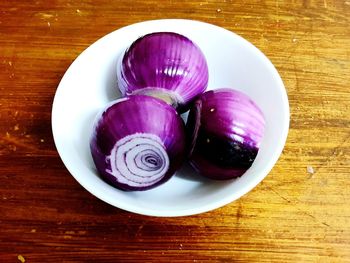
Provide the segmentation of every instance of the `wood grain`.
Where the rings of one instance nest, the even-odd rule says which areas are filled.
[[[350,77],[350,2],[346,0],[262,1],[179,1],[175,0],[157,1],[87,1],[62,0],[48,1],[11,1],[1,0],[0,5],[0,246],[0,262],[263,262],[350,262]],[[66,170],[57,153],[53,142],[50,123],[52,101],[58,84],[69,65],[83,50],[100,37],[123,26],[141,21],[162,18],[183,18],[199,20],[215,24],[237,33],[253,43],[269,57],[280,73],[287,89],[291,108],[291,125],[287,144],[280,159],[267,178],[252,191],[237,201],[217,210],[196,216],[177,218],[159,218],[136,215],[112,207],[95,198],[83,189]]]

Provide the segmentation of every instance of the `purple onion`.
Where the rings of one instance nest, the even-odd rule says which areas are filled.
[[[123,98],[116,101],[105,109],[97,118],[94,124],[94,128],[90,143],[91,154],[99,174],[111,184],[119,189],[131,191],[134,190],[146,190],[152,188],[161,184],[168,180],[182,164],[185,156],[185,131],[183,121],[174,108],[159,99],[148,96],[138,95]]]
[[[212,179],[222,180],[235,178],[244,174],[247,169],[251,166],[257,155],[263,136],[265,124],[263,113],[255,103],[246,95],[240,91],[225,88],[206,92],[197,99],[190,111],[187,124],[187,129],[190,134],[190,162],[195,169],[201,174]]]
[[[159,32],[148,34],[139,38],[127,49],[118,66],[118,85],[120,90],[123,95],[131,95],[138,94],[151,95],[162,99],[171,104],[180,111],[186,110],[188,103],[197,96],[205,91],[208,83],[208,68],[206,60],[202,52],[198,46],[185,36],[176,33],[168,32]]]

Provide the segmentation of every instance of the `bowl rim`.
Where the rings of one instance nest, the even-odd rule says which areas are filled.
[[[159,19],[155,20],[148,20],[128,25],[115,30],[103,36],[90,45],[78,55],[68,68],[62,78],[58,86],[53,100],[51,116],[51,127],[55,145],[60,157],[66,168],[79,184],[83,186],[86,190],[99,199],[115,207],[134,213],[148,216],[167,217],[173,217],[188,216],[207,212],[224,206],[238,199],[256,187],[269,173],[277,162],[284,148],[288,135],[290,120],[290,111],[287,93],[283,82],[277,70],[264,53],[247,40],[235,33],[219,26],[212,24],[196,20],[184,19]],[[55,121],[57,114],[57,110],[56,103],[60,88],[73,65],[77,63],[78,58],[89,50],[93,46],[107,38],[112,34],[118,31],[125,30],[129,30],[134,27],[145,26],[150,26],[161,23],[194,24],[201,26],[209,27],[233,35],[238,38],[255,53],[255,55],[259,56],[272,74],[282,94],[282,104],[284,108],[284,112],[281,137],[271,157],[264,166],[264,169],[259,172],[260,176],[256,177],[239,190],[218,200],[208,203],[203,206],[186,209],[175,210],[167,209],[160,210],[145,208],[127,203],[118,202],[107,195],[102,194],[92,186],[77,176],[70,165],[68,160],[64,157],[63,150],[58,142],[57,128],[55,130]]]

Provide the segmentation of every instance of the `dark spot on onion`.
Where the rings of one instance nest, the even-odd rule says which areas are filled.
[[[241,143],[237,141],[233,140],[223,139],[211,134],[205,133],[201,128],[198,133],[197,142],[194,150],[195,154],[197,154],[221,167],[228,168],[249,168],[252,164],[258,153],[258,149],[247,144]]]

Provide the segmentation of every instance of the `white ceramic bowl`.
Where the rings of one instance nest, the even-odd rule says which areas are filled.
[[[66,167],[78,182],[91,193],[100,199],[116,207],[139,214],[158,216],[181,216],[202,213],[225,205],[237,199],[248,192],[264,179],[277,161],[286,141],[289,125],[289,106],[286,91],[278,73],[270,61],[254,46],[239,36],[222,28],[202,22],[186,20],[156,20],[134,24],[115,31],[98,40],[83,52],[71,65],[60,82],[54,100],[52,112],[52,127],[56,147]],[[209,67],[209,89],[224,87],[231,87],[245,92],[260,106],[266,118],[266,132],[257,157],[251,168],[240,178],[228,181],[213,181],[199,177],[187,164],[164,184],[154,189],[142,192],[123,192],[109,185],[98,176],[89,150],[89,138],[92,131],[92,124],[96,114],[109,102],[120,96],[116,89],[116,62],[120,53],[136,39],[145,34],[159,31],[171,31],[185,35],[198,44],[206,56]]]

